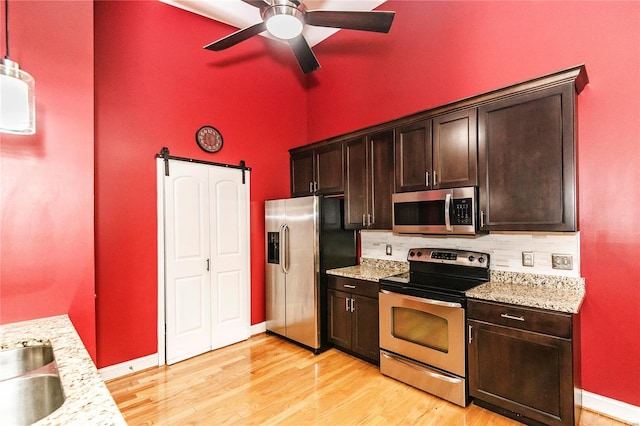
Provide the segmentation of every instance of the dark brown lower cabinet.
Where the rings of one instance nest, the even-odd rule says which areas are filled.
[[[506,304],[473,300],[468,301],[468,337],[469,391],[476,404],[530,425],[578,425],[581,406],[579,363],[578,319],[574,315]]]
[[[328,301],[329,341],[336,347],[374,364],[379,365],[378,295],[379,283],[328,275]]]

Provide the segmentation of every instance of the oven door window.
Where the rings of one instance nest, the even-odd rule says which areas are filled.
[[[404,307],[392,307],[392,335],[396,338],[411,342],[426,347],[445,353],[449,352],[449,338],[448,321],[444,318],[422,311]]]

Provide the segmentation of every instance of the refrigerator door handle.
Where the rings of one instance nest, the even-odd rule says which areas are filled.
[[[286,224],[282,224],[279,231],[280,251],[280,267],[282,272],[286,274],[289,272],[289,256],[288,240],[289,228]]]

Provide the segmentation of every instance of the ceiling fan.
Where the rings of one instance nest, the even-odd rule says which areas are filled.
[[[311,48],[301,33],[304,25],[358,30],[385,33],[389,31],[395,15],[393,11],[351,11],[307,10],[302,0],[242,0],[243,2],[260,9],[260,14],[263,21],[254,25],[244,28],[203,47],[213,51],[222,51],[266,30],[276,37],[288,41],[300,66],[305,74],[319,69],[320,65]]]

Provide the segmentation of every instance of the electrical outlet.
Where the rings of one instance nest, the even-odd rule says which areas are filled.
[[[388,244],[386,246],[386,255],[387,255],[391,256],[392,254],[392,245]]]
[[[524,252],[523,250],[522,255],[522,264],[523,266],[532,267],[534,266],[534,253],[532,252]]]
[[[573,268],[572,256],[570,255],[556,254],[552,254],[552,269],[572,270]]]

